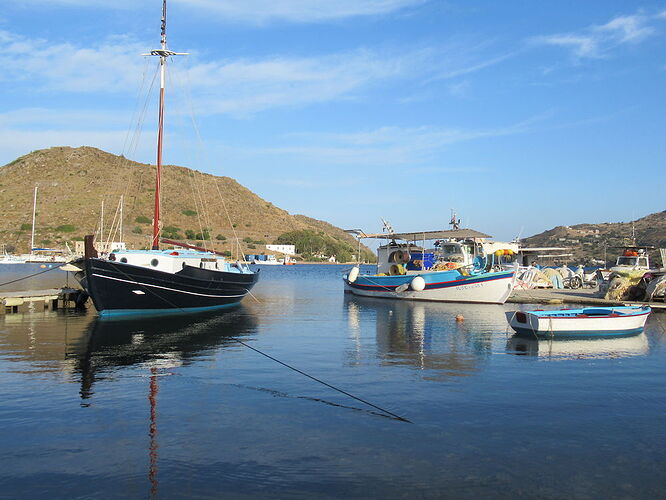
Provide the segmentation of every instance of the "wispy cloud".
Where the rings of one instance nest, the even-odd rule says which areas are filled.
[[[138,55],[145,51],[146,47],[125,37],[110,37],[103,41],[97,47],[80,47],[70,43],[54,44],[46,39],[30,38],[15,34],[5,30],[0,30],[0,83],[5,82],[32,84],[33,88],[77,92],[95,92],[100,91],[111,92],[136,88],[142,73],[142,61]]]
[[[653,25],[653,21],[663,17],[664,12],[654,15],[639,12],[635,14],[619,16],[602,25],[592,25],[578,32],[571,32],[535,37],[529,40],[533,43],[557,46],[569,49],[575,58],[598,58],[607,57],[609,52],[615,47],[625,44],[634,44],[642,41],[655,33],[656,29]]]
[[[543,120],[546,116],[540,115],[521,122],[501,127],[484,129],[470,129],[427,127],[404,128],[398,127],[383,127],[372,130],[346,134],[292,134],[284,138],[286,143],[291,141],[291,145],[253,150],[254,154],[267,155],[281,155],[304,161],[320,163],[375,166],[398,165],[412,165],[427,162],[436,161],[438,156],[446,147],[462,142],[486,138],[505,136],[529,132],[537,122]],[[433,167],[441,170],[446,167]]]
[[[254,24],[262,24],[273,21],[282,21],[302,23],[316,22],[361,16],[369,16],[382,15],[423,4],[428,0],[291,0],[277,2],[273,0],[247,0],[240,2],[233,0],[174,0],[182,5],[199,9],[226,20]]]
[[[190,11],[202,13],[208,16],[214,16],[223,21],[256,25],[266,24],[271,22],[314,23],[354,17],[383,15],[422,5],[429,0],[284,0],[280,1],[270,0],[172,0],[171,5],[175,4]],[[137,0],[116,0],[112,2],[105,0],[22,0],[26,4],[47,4],[51,7],[56,6],[81,8],[136,9]]]
[[[423,54],[418,51],[392,53],[365,49],[315,57],[277,57],[251,60],[217,61],[192,66],[189,73],[201,101],[201,111],[205,113],[221,113],[242,114],[255,112],[276,107],[297,106],[342,99],[354,98],[356,93],[372,85],[385,81],[410,75],[421,67]]]
[[[364,48],[316,56],[271,56],[251,58],[206,60],[194,51],[187,61],[178,57],[170,67],[174,92],[190,88],[198,114],[230,114],[241,116],[279,107],[300,107],[317,103],[360,98],[370,89],[391,81],[412,80],[420,83],[457,77],[496,64],[507,56],[481,61],[477,52],[483,47],[471,47],[464,51],[452,51],[448,45],[437,49],[430,47],[370,49]],[[54,44],[44,39],[30,38],[0,29],[0,83],[20,83],[22,87],[34,92],[105,93],[124,93],[129,95],[138,89],[142,79],[147,86],[155,75],[155,61],[144,61],[138,56],[151,46],[125,36],[113,36],[101,40],[98,44],[84,47],[69,43]],[[451,96],[463,96],[468,85],[463,82],[449,88]]]

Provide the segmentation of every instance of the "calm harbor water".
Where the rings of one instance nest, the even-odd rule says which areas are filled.
[[[0,497],[58,498],[73,497],[323,498],[435,498],[439,497],[650,498],[666,496],[666,390],[666,314],[652,314],[642,335],[625,339],[555,342],[517,340],[509,333],[503,312],[516,306],[392,302],[343,295],[340,266],[263,267],[260,283],[239,308],[224,314],[161,320],[98,322],[93,311],[37,313],[0,317]],[[302,376],[240,344],[238,340],[410,420],[404,423]],[[465,322],[455,323],[457,314],[464,314]]]

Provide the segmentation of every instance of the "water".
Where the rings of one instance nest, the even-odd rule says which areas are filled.
[[[665,378],[666,372],[666,315],[653,314],[642,336],[602,341],[544,342],[514,340],[508,332],[503,312],[515,306],[413,303],[351,297],[342,294],[341,266],[262,267],[260,283],[240,307],[230,313],[160,321],[99,322],[93,312],[8,315],[0,320],[0,497],[177,497],[220,498],[435,498],[440,497],[647,498],[662,497],[666,480]],[[406,424],[302,376],[239,344],[236,339],[412,421]],[[464,314],[465,322],[456,324],[455,315]]]

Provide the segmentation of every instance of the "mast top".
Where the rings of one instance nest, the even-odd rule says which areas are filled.
[[[160,42],[161,48],[152,50],[148,53],[144,53],[143,56],[158,56],[162,58],[166,58],[170,56],[179,55],[190,55],[187,53],[181,53],[172,51],[167,49],[166,34],[166,21],[167,17],[166,4],[166,0],[163,0],[163,9],[161,21],[161,40]]]

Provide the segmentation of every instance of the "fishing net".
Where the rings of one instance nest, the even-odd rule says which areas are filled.
[[[609,281],[609,285],[604,298],[607,300],[631,300],[636,298],[635,295],[636,288],[645,273],[645,270],[633,270],[631,271],[622,271],[610,273]]]
[[[654,279],[649,282],[646,288],[645,297],[645,301],[651,301],[657,298],[665,299],[666,293],[666,275],[659,277]]]

